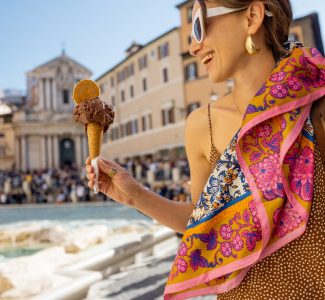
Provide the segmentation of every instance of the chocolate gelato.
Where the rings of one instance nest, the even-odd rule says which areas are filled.
[[[108,104],[103,101],[98,97],[97,98],[80,102],[76,107],[73,112],[73,117],[75,121],[84,125],[87,132],[87,125],[90,123],[96,123],[100,125],[103,129],[103,133],[105,133],[113,122],[114,118],[114,112],[112,106]]]

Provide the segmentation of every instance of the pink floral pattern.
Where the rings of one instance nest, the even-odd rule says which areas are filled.
[[[271,126],[267,124],[263,124],[265,125],[259,126],[257,127],[256,131],[257,137],[261,138],[265,138],[270,136],[272,134],[272,130],[273,131]]]
[[[297,159],[296,159],[291,171],[289,181],[290,179],[290,185],[293,191],[300,196],[303,200],[308,201],[312,201],[313,191],[314,169],[314,154],[313,150],[306,146],[301,152]]]
[[[296,91],[298,91],[302,89],[302,85],[299,81],[295,76],[290,76],[288,79],[288,85],[289,89]]]
[[[275,225],[275,229],[273,235],[275,235],[280,238],[284,237],[287,234],[300,226],[303,221],[302,217],[301,217],[288,201],[287,200],[285,208],[278,208],[274,214],[273,220]]]
[[[282,82],[285,78],[287,74],[285,73],[287,72],[281,71],[279,72],[277,72],[271,75],[273,76],[270,77],[270,81],[272,82],[279,83],[277,82]]]
[[[284,193],[283,188],[281,174],[281,168],[279,159],[279,154],[275,154],[267,157],[261,162],[255,163],[257,164],[250,166],[250,170],[254,177],[256,181],[258,188],[262,191],[265,198],[271,200],[277,197],[283,197]]]
[[[288,96],[289,94],[287,87],[281,84],[274,84],[276,85],[272,86],[270,92],[273,97],[277,98],[282,99]]]
[[[191,235],[184,241],[180,244],[175,261],[173,272],[170,274],[170,278],[174,278],[180,273],[184,273],[190,267],[193,271],[197,271],[200,268],[213,268],[217,265],[221,265],[226,257],[237,257],[236,253],[242,250],[245,246],[251,252],[255,249],[257,241],[261,241],[262,236],[261,229],[261,225],[258,216],[257,210],[254,201],[250,201],[248,207],[242,215],[238,212],[235,213],[233,218],[226,224],[221,224],[219,230],[211,229],[209,232]],[[213,261],[209,262],[206,258],[202,256],[202,248],[197,248],[197,243],[194,243],[195,239],[206,245],[205,247],[207,251],[212,251]]]

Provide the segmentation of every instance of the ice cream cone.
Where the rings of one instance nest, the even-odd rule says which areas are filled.
[[[103,129],[101,125],[96,123],[89,123],[87,126],[88,143],[89,147],[89,155],[91,159],[93,159],[100,155],[103,136]]]

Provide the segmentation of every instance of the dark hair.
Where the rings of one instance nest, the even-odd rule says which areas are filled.
[[[265,17],[263,23],[266,33],[266,42],[267,46],[271,49],[274,57],[277,62],[281,57],[288,55],[288,51],[285,49],[284,44],[288,39],[290,26],[293,19],[293,15],[290,0],[261,0],[264,4],[267,9],[273,13],[273,17]],[[226,7],[235,8],[248,8],[250,4],[251,4],[257,0],[217,0],[215,1]]]

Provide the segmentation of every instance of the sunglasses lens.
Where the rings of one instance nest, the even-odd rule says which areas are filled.
[[[194,23],[194,31],[195,37],[197,41],[201,41],[202,35],[202,30],[200,20],[201,19],[197,18]]]

